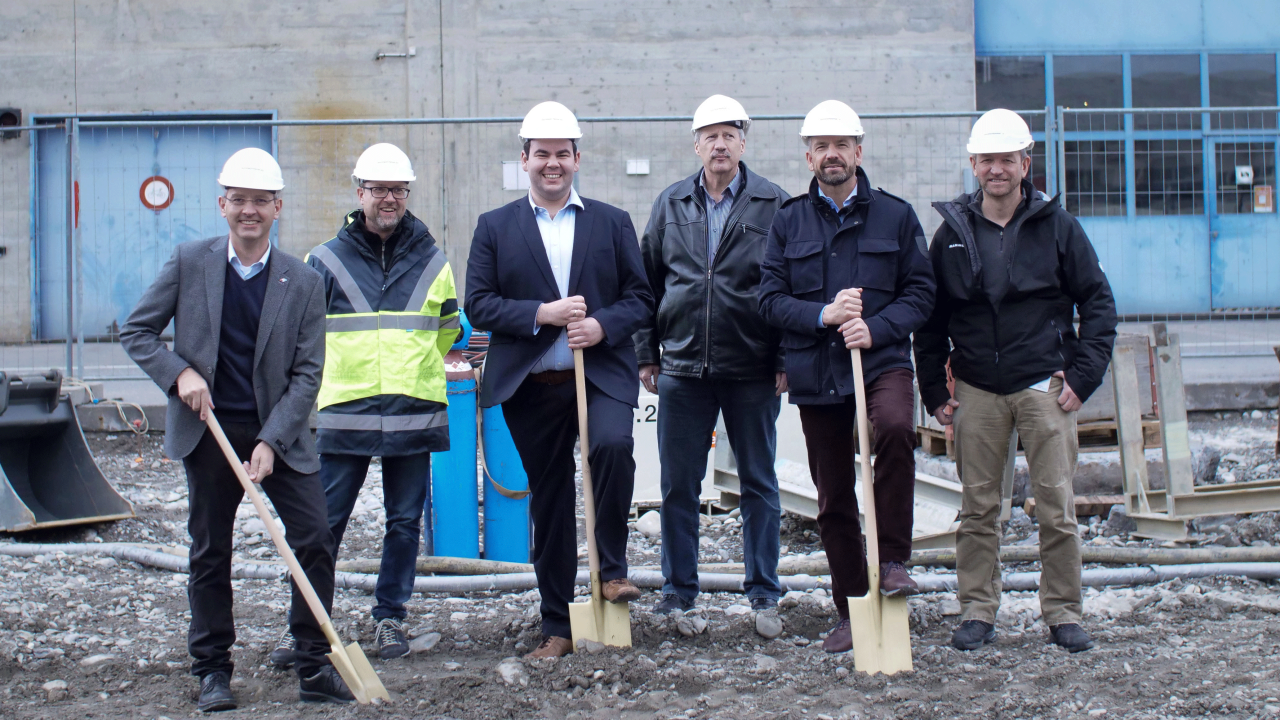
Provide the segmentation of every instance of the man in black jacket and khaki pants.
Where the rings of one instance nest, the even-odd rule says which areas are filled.
[[[998,521],[1002,479],[1011,431],[1016,428],[1026,452],[1033,495],[1036,499],[1042,571],[1040,594],[1042,614],[1053,642],[1074,653],[1091,648],[1093,640],[1081,626],[1081,565],[1073,486],[1077,455],[1076,412],[1100,384],[1111,356],[1117,320],[1113,296],[1097,255],[1079,223],[1056,202],[1039,193],[1029,181],[1031,136],[1025,122],[1013,112],[997,108],[975,122],[967,149],[981,190],[935,206],[946,220],[934,236],[930,255],[938,285],[935,309],[928,323],[915,334],[915,348],[923,403],[943,425],[954,424],[963,497],[957,541],[958,581],[963,620],[951,639],[956,648],[972,651],[993,640],[1001,594]],[[956,397],[949,398],[944,367],[949,353]],[[1072,321],[1077,311],[1080,319],[1078,336]]]
[[[783,631],[774,609],[781,589],[777,576],[781,508],[775,471],[776,423],[786,382],[779,349],[780,332],[766,323],[758,312],[757,292],[766,236],[774,215],[787,196],[779,186],[748,170],[741,160],[751,122],[743,107],[731,98],[715,94],[700,105],[693,118],[694,150],[702,162],[701,170],[667,188],[656,200],[641,245],[645,268],[658,308],[635,336],[641,382],[661,399],[657,429],[661,464],[663,597],[654,609],[658,614],[692,609],[699,589],[697,568],[700,494],[717,415],[723,412],[728,438],[736,457],[740,480],[746,574],[743,585],[756,613],[757,632],[771,640]]]

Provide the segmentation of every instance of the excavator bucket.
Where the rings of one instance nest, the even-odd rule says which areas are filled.
[[[52,370],[44,376],[17,378],[0,371],[0,532],[18,532],[51,527],[124,519],[135,516],[131,504],[117,493],[105,478],[91,455],[70,398],[61,395],[61,372]]]

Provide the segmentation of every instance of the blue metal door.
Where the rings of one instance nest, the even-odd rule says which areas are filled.
[[[1280,219],[1275,212],[1276,154],[1277,146],[1274,137],[1233,135],[1212,140],[1210,157],[1215,165],[1210,177],[1214,184],[1209,198],[1210,242],[1210,267],[1213,309],[1280,307]]]
[[[216,201],[222,190],[215,181],[223,163],[234,151],[251,146],[273,152],[273,132],[270,126],[161,126],[141,124],[128,127],[80,127],[79,182],[75,212],[80,231],[79,252],[83,303],[79,305],[78,322],[85,338],[113,337],[177,244],[228,232]],[[37,194],[36,281],[34,291],[33,336],[43,340],[67,338],[66,283],[67,162],[66,133],[62,131],[43,132],[36,147]]]

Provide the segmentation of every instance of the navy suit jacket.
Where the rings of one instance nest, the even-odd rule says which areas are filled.
[[[465,311],[473,327],[491,332],[479,403],[484,407],[499,405],[512,396],[538,360],[555,341],[562,327],[546,325],[534,332],[538,305],[561,299],[529,198],[524,197],[480,216],[471,246],[467,271]],[[641,259],[636,232],[627,211],[584,197],[576,215],[568,295],[584,297],[588,315],[600,322],[605,339],[584,351],[586,378],[607,395],[635,407],[638,401],[638,366],[631,335],[652,319],[653,299]]]

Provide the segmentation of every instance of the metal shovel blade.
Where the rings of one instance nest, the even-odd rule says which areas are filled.
[[[881,673],[890,675],[913,670],[909,625],[909,612],[906,597],[884,597],[878,592],[869,592],[865,597],[848,597],[852,643],[856,670],[870,674]]]
[[[596,591],[585,602],[576,602],[569,605],[572,640],[575,648],[580,640],[585,639],[616,647],[628,647],[632,646],[629,603],[620,603],[616,604],[605,601]],[[593,578],[593,587],[598,587],[598,578]]]
[[[389,693],[383,685],[358,643],[354,642],[344,647],[334,646],[334,651],[327,655],[360,704],[369,704],[375,697],[385,701],[390,701]]]

